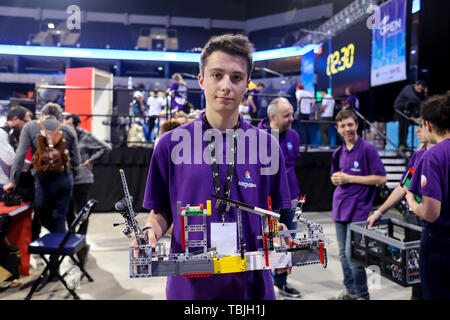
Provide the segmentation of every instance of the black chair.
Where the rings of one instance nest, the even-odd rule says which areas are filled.
[[[86,235],[77,233],[81,225],[89,219],[91,212],[97,203],[95,199],[90,199],[84,206],[73,221],[67,233],[50,233],[30,243],[28,248],[30,254],[39,254],[41,258],[45,261],[46,266],[40,276],[35,281],[25,300],[30,300],[32,296],[41,282],[49,272],[49,277],[40,289],[45,286],[52,277],[57,277],[58,279],[70,293],[75,300],[81,298],[76,294],[75,289],[68,285],[64,279],[64,275],[60,275],[59,270],[60,265],[66,256],[69,256],[82,272],[82,278],[85,275],[90,283],[94,281],[81,264],[75,257],[78,252],[87,245],[86,240]],[[51,255],[47,261],[45,255]]]

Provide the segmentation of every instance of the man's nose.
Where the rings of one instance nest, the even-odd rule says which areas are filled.
[[[220,86],[221,90],[225,92],[229,92],[231,89],[231,85],[232,83],[230,77],[227,75],[223,77],[221,83],[220,81]]]

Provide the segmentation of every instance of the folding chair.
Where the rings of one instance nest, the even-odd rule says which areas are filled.
[[[86,235],[76,233],[81,225],[88,220],[92,210],[98,202],[94,199],[90,199],[77,215],[66,234],[60,233],[50,233],[32,242],[29,246],[29,254],[39,254],[41,258],[45,261],[46,266],[40,276],[35,281],[25,300],[30,300],[40,283],[45,277],[48,272],[50,281],[52,276],[56,276],[59,280],[75,299],[81,299],[76,293],[75,289],[70,287],[64,279],[64,275],[60,275],[59,270],[60,265],[66,256],[69,256],[82,272],[82,278],[85,275],[90,283],[94,281],[81,264],[75,257],[76,253],[86,246]],[[47,261],[45,255],[51,255]],[[45,282],[41,289],[47,284]]]

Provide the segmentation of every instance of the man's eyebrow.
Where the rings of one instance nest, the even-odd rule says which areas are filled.
[[[218,68],[212,68],[208,71],[211,72],[221,72],[225,73],[226,71],[224,69]],[[235,74],[239,74],[241,75],[245,73],[241,71],[233,71],[230,73]]]

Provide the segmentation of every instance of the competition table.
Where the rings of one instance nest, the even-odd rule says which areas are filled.
[[[22,275],[30,275],[30,268],[28,246],[31,242],[32,238],[32,209],[31,202],[23,202],[19,205],[15,206],[5,206],[3,202],[0,202],[0,215],[8,215],[13,218],[4,236],[0,241],[1,245],[9,244],[10,245],[14,245],[18,247],[20,251],[22,266]]]

